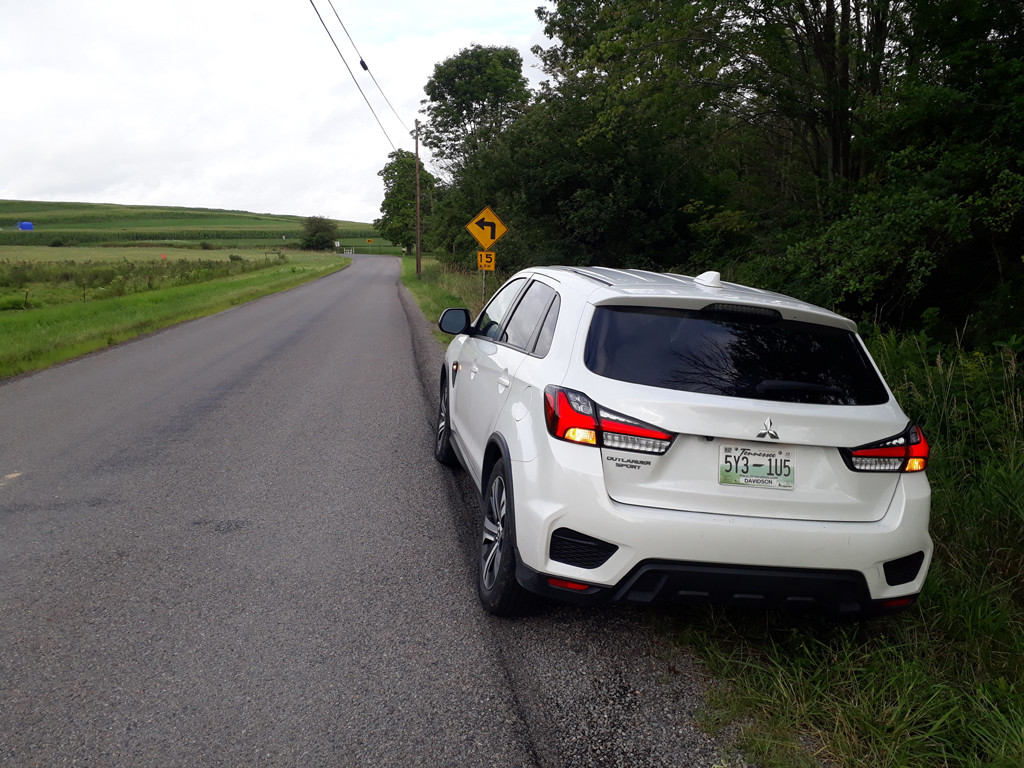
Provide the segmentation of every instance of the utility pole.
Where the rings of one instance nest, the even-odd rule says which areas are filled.
[[[419,120],[415,120],[415,169],[416,191],[416,271],[417,279],[421,279],[421,253],[420,230],[420,175],[419,170],[420,166],[419,153]]]

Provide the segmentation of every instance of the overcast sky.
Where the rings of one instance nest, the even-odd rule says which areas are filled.
[[[0,199],[13,199],[191,206],[368,221],[378,217],[383,191],[380,172],[393,145],[413,151],[411,132],[435,64],[472,45],[512,45],[521,51],[532,84],[542,79],[529,50],[534,43],[548,44],[533,10],[545,0],[333,0],[334,7],[355,44],[357,54],[326,0],[314,2],[383,125],[382,132],[308,0],[178,0],[158,2],[123,0],[0,0]],[[359,62],[360,53],[404,124],[400,122]]]

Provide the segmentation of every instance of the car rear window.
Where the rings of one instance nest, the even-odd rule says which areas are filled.
[[[855,334],[842,329],[795,321],[667,308],[600,306],[595,309],[585,348],[585,365],[596,374],[625,382],[698,393],[776,401],[844,405],[874,405],[888,401],[887,391]]]

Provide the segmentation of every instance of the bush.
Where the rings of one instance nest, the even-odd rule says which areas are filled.
[[[334,244],[339,239],[337,226],[335,222],[322,216],[315,216],[304,219],[302,223],[304,234],[301,246],[304,250],[325,251],[334,249]]]
[[[32,275],[32,270],[29,264],[25,263],[19,263],[15,264],[4,264],[0,265],[0,287],[23,288],[31,281]]]

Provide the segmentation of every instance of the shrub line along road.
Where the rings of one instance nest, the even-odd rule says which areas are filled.
[[[0,386],[0,766],[174,766],[709,766],[721,758],[718,745],[691,724],[704,683],[693,660],[650,637],[641,610],[543,607],[516,623],[492,619],[477,606],[473,576],[477,500],[464,475],[449,472],[432,461],[434,386],[442,352],[418,309],[398,282],[399,260],[386,256],[356,256],[352,267],[309,284]]]

